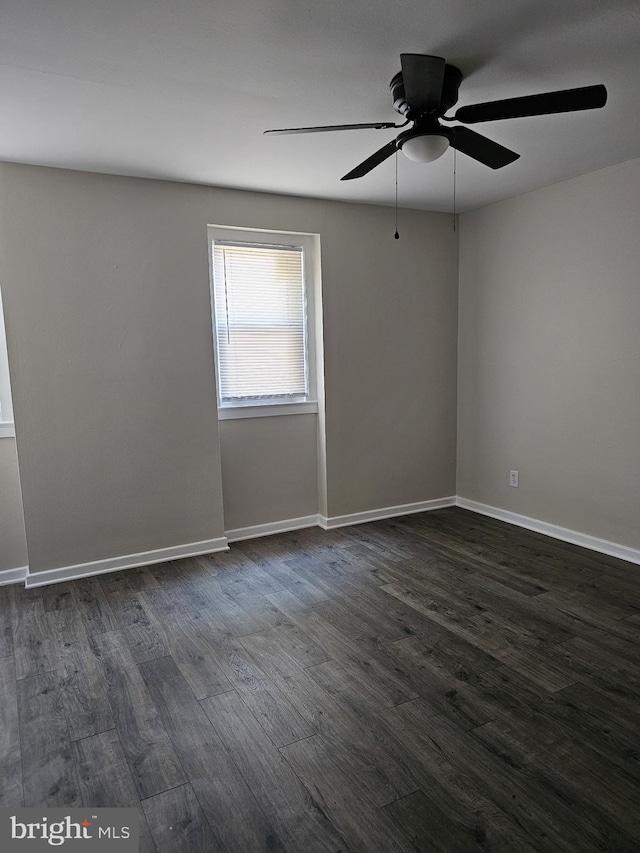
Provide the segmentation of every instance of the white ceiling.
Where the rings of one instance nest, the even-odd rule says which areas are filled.
[[[458,105],[599,83],[606,84],[610,99],[602,110],[488,123],[473,128],[522,154],[519,160],[497,172],[457,154],[457,208],[462,211],[640,155],[640,2],[633,0],[106,0],[0,0],[0,159],[350,201],[392,204],[394,196],[394,157],[360,180],[340,182],[339,178],[391,138],[395,132],[370,130],[277,137],[262,136],[265,128],[343,123],[402,120],[393,110],[387,84],[399,68],[401,51],[441,55],[464,72]],[[453,152],[434,163],[419,166],[398,155],[400,205],[435,210],[452,210]]]

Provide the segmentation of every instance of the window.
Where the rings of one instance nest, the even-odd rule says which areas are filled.
[[[0,291],[0,438],[14,435],[13,422],[13,416],[9,380],[8,361],[5,337],[3,308],[2,303],[2,296]]]
[[[315,242],[312,235],[235,229],[210,226],[213,321],[215,344],[219,414],[221,418],[317,411],[314,348],[315,344],[314,319]]]

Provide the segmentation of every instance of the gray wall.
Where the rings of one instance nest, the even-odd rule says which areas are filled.
[[[403,210],[400,215],[400,240],[393,240],[393,212],[390,208],[370,207],[361,213],[360,207],[333,205],[322,226],[324,306],[328,491],[328,515],[333,516],[455,495],[457,296],[457,238],[450,215]]]
[[[635,548],[640,548],[640,160],[633,160],[461,216],[460,273],[458,495]],[[520,488],[508,486],[509,469],[520,470]]]
[[[317,431],[306,416],[291,416],[286,444],[274,426],[281,418],[223,422],[220,459],[210,327],[206,227],[208,223],[321,233],[322,246],[326,408],[327,514],[332,516],[449,496],[455,490],[457,241],[449,215],[401,211],[401,241],[393,241],[393,212],[387,209],[9,164],[0,164],[0,259],[27,535],[32,571],[40,570],[213,538],[230,529],[318,512]],[[228,510],[224,519],[220,481],[222,466]],[[272,477],[277,468],[287,476]]]
[[[230,530],[313,515],[319,512],[317,447],[318,441],[317,418],[315,414],[294,415],[220,421],[222,457],[222,479],[226,530]]]
[[[211,189],[207,189],[209,223],[321,234],[322,298],[326,418],[326,514],[330,517],[448,496],[455,493],[457,330],[457,237],[449,215],[405,210],[400,212],[401,240],[393,240],[393,211],[388,208]],[[228,529],[272,521],[276,505],[290,518],[318,512],[315,479],[311,473],[317,451],[315,434],[304,417],[297,415],[291,438],[303,470],[311,472],[305,488],[295,473],[268,482],[264,476],[257,493],[253,486],[257,476],[253,455],[240,453],[241,438],[234,438],[236,429],[264,443],[265,451],[273,447],[274,427],[264,419],[250,427],[237,421],[222,423],[221,438],[226,508],[229,499]],[[267,467],[292,465],[285,455],[272,458]]]
[[[223,534],[220,468],[210,321],[207,253],[201,208],[192,209],[189,192],[177,192],[172,184],[6,164],[0,169],[0,269],[7,322],[7,337],[26,530],[31,572],[215,538]]]
[[[447,496],[455,492],[456,405],[457,239],[447,215],[401,210],[401,240],[393,241],[393,213],[388,209],[6,164],[0,165],[0,256],[27,532],[32,571],[219,537],[226,530],[322,512],[330,517]],[[632,161],[461,216],[460,274],[458,492],[461,496],[640,548],[640,335],[639,287],[640,161]],[[325,354],[327,502],[318,504],[318,422],[312,415],[230,421],[217,424],[212,359],[206,240],[207,222],[321,233]],[[2,569],[26,562],[12,440],[0,440]],[[509,468],[520,470],[520,489],[508,488]],[[224,515],[220,471],[224,474]]]
[[[24,527],[15,441],[13,438],[0,438],[0,571],[25,567],[28,562]]]

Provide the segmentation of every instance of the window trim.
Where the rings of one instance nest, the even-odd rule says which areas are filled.
[[[318,405],[317,401],[306,401],[304,402],[275,402],[270,404],[258,405],[227,406],[218,409],[218,420],[226,420],[272,416],[286,416],[302,414],[312,414],[318,412]]]
[[[0,420],[0,438],[10,438],[15,436],[10,386],[9,371],[2,299],[2,294],[0,289],[0,405],[0,409],[5,411],[8,410],[11,415],[11,420]]]
[[[317,266],[319,255],[319,235],[303,232],[292,232],[232,226],[208,225],[208,254],[210,285],[210,301],[216,381],[216,395],[219,420],[302,414],[318,412],[318,399],[316,323],[318,300]],[[306,357],[309,389],[306,399],[289,400],[282,398],[257,403],[253,400],[229,402],[222,402],[220,394],[220,382],[214,288],[213,248],[215,240],[302,248],[304,263]]]

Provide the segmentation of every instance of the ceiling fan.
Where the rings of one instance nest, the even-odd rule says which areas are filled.
[[[608,95],[604,85],[595,85],[463,106],[451,116],[444,115],[458,100],[458,91],[463,75],[457,67],[447,64],[443,58],[428,55],[401,53],[401,70],[392,79],[389,86],[395,110],[407,119],[404,123],[382,122],[266,130],[264,133],[281,135],[345,130],[402,128],[411,123],[411,127],[386,144],[340,179],[349,180],[364,176],[399,149],[410,159],[420,162],[430,162],[441,156],[449,146],[493,169],[499,169],[515,161],[520,155],[465,126],[446,127],[441,121],[465,124],[599,108],[605,105]]]

